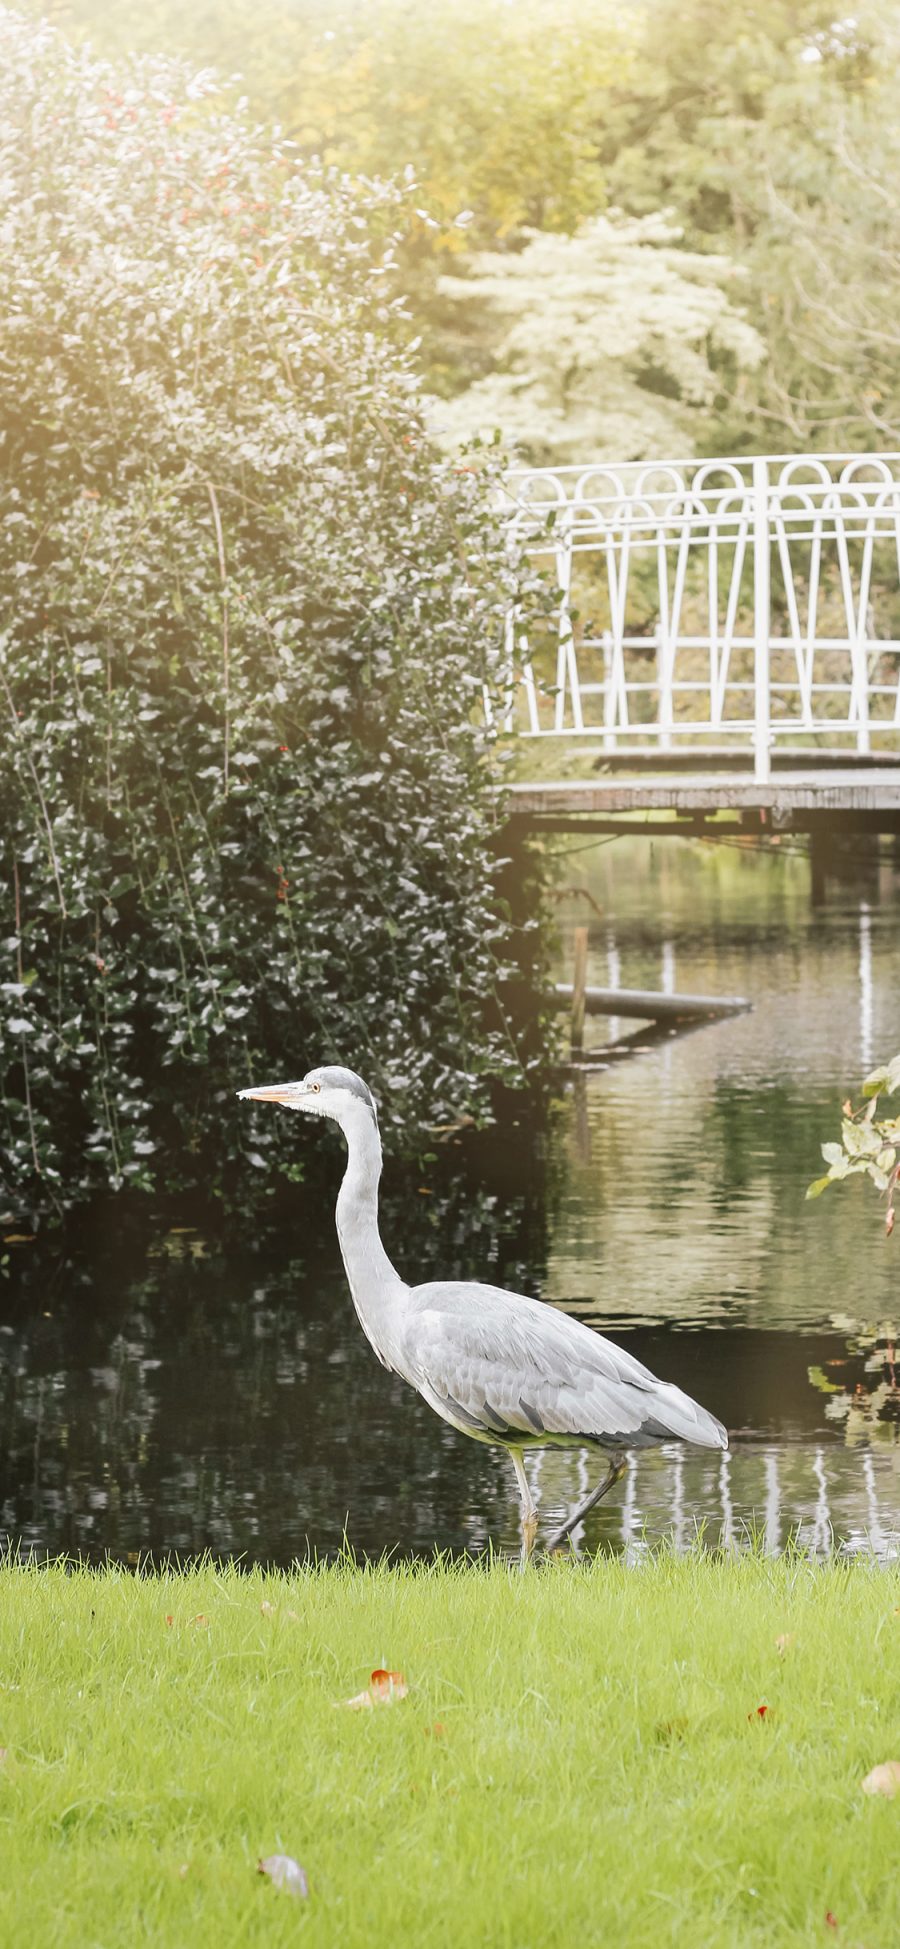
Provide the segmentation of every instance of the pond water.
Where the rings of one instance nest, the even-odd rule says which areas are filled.
[[[657,1538],[737,1540],[759,1533],[776,1550],[794,1533],[815,1550],[897,1554],[900,1544],[900,1406],[892,1355],[900,1265],[900,1234],[886,1242],[876,1194],[858,1182],[804,1205],[822,1140],[834,1136],[842,1099],[868,1069],[900,1048],[899,879],[888,858],[852,860],[815,909],[802,846],[762,854],[747,846],[632,840],[590,846],[559,840],[560,974],[570,966],[573,926],[590,925],[590,981],[748,996],[753,1012],[656,1042],[646,1037],[632,1056],[566,1079],[548,1150],[524,1128],[471,1155],[462,1143],[386,1188],[382,1229],[407,1277],[480,1276],[538,1294],[599,1326],[720,1415],[733,1436],[726,1458],[673,1447],[640,1456],[576,1541],[638,1553]],[[515,1548],[518,1516],[512,1469],[505,1457],[456,1435],[374,1360],[356,1324],[339,1265],[329,1197],[299,1186],[295,1220],[282,1239],[222,1257],[195,1231],[164,1227],[149,1257],[133,1265],[104,1246],[94,1262],[9,1282],[0,1304],[0,1536],[22,1549],[135,1559],[211,1551],[282,1563],[349,1543],[360,1552]],[[550,1453],[530,1460],[546,1518],[554,1520],[592,1484],[598,1458]],[[340,1142],[304,1125],[297,1142],[324,1148],[338,1185]],[[595,1020],[588,1027],[594,1045],[635,1027]]]

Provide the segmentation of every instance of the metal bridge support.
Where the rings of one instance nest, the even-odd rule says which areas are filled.
[[[754,767],[756,780],[763,783],[769,782],[771,767],[770,696],[770,630],[771,626],[769,492],[768,464],[765,458],[754,458],[752,471],[754,578]]]

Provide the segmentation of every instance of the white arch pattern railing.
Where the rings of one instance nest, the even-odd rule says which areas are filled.
[[[503,724],[530,737],[599,736],[605,750],[668,750],[712,745],[752,749],[756,778],[768,779],[773,745],[782,740],[838,753],[900,748],[900,453],[777,456],[518,470],[506,478],[511,537],[551,571],[560,594],[554,633],[529,631],[521,612],[509,615],[507,641],[509,689]]]

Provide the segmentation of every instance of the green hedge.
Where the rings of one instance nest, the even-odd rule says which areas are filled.
[[[101,63],[54,32],[7,14],[0,19],[0,398],[0,721],[3,929],[0,1139],[8,1162],[0,1214],[40,1218],[112,1186],[159,1192],[200,1184],[239,1204],[303,1168],[292,1120],[234,1115],[234,1089],[334,1058],[364,1069],[385,1099],[387,1131],[486,1111],[494,1081],[522,1088],[532,1059],[508,1006],[510,912],[498,889],[498,808],[489,742],[479,729],[481,682],[495,683],[507,602],[526,586],[492,506],[494,457],[456,468],[428,445],[417,408],[415,364],[392,283],[393,236],[404,190],[299,167],[291,148],[211,80],[167,59]],[[526,965],[541,941],[531,892],[514,946]]]

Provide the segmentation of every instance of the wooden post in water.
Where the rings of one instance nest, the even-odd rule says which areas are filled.
[[[574,941],[574,964],[571,1019],[571,1050],[578,1053],[583,1048],[586,992],[588,941],[588,926],[581,925],[575,928]]]

